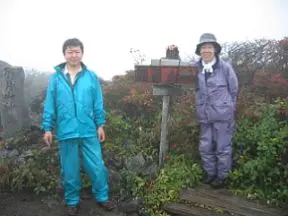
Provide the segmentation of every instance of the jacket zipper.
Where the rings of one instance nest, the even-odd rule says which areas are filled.
[[[77,107],[75,101],[74,90],[74,86],[76,82],[76,79],[74,85],[70,84],[73,86],[71,86],[72,90],[72,94],[74,107],[74,114],[76,118],[77,116]]]
[[[70,88],[72,93],[73,102],[74,106],[74,116],[77,117],[77,107],[75,102],[74,87],[78,79],[78,76],[76,76],[76,78],[74,82],[74,84],[72,84],[71,79],[69,74],[69,80],[67,80],[67,79],[62,72],[62,75],[65,81],[66,81]]]

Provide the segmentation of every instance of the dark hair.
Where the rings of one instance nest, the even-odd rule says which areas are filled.
[[[82,53],[84,52],[84,48],[83,44],[79,39],[75,38],[69,38],[71,39],[67,39],[64,43],[62,49],[63,54],[65,54],[66,49],[69,47],[78,47],[78,45],[81,49]]]

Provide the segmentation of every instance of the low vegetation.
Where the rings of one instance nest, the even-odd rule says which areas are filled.
[[[237,105],[235,131],[233,141],[234,150],[233,157],[233,170],[229,177],[229,187],[237,194],[252,199],[262,200],[268,204],[279,204],[288,202],[288,78],[287,52],[288,40],[284,39],[280,41],[268,41],[262,40],[249,43],[228,45],[226,55],[232,62],[237,71],[240,83],[240,90]],[[172,98],[169,123],[169,153],[165,160],[164,168],[149,176],[129,170],[124,166],[120,171],[122,177],[120,194],[124,191],[128,192],[130,196],[141,198],[144,202],[147,209],[152,215],[166,215],[160,208],[163,204],[177,200],[182,189],[197,186],[203,178],[203,173],[199,159],[198,148],[199,126],[195,119],[194,108],[194,97],[192,91],[186,90],[182,96]],[[108,151],[119,157],[125,162],[141,153],[146,161],[157,163],[159,146],[161,114],[161,98],[152,95],[152,84],[135,83],[133,79],[133,71],[129,71],[125,76],[115,76],[111,82],[102,82],[108,121],[106,128],[107,140],[103,147],[103,152]],[[32,149],[27,153],[27,146],[33,143],[23,142],[16,142],[16,148],[23,157],[1,157],[0,172],[0,188],[19,191],[28,189],[38,193],[53,193],[60,183],[57,144],[53,145],[51,149],[44,148],[41,142],[28,149]],[[38,97],[37,104],[33,103],[34,113],[41,113],[41,101]],[[259,61],[258,57],[268,48],[278,50],[277,54],[266,52]],[[2,152],[12,143],[6,142],[1,144]],[[83,173],[84,186],[90,186]],[[248,58],[251,49],[255,50],[255,55]],[[19,139],[23,141],[28,134],[21,134]]]

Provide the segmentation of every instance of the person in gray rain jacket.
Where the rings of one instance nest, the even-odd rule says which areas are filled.
[[[199,150],[204,169],[208,177],[204,181],[204,183],[209,184],[214,188],[221,188],[225,186],[226,181],[225,181],[231,169],[232,163],[232,137],[234,122],[234,113],[238,89],[238,79],[232,67],[229,63],[222,60],[219,56],[221,48],[214,35],[209,33],[204,33],[200,38],[200,42],[196,48],[196,54],[202,57],[200,59],[197,63],[198,71],[196,86],[196,115],[200,125],[200,139]]]

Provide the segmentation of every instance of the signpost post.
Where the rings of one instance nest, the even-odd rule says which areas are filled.
[[[162,104],[162,111],[161,134],[160,139],[159,162],[159,166],[163,167],[165,158],[167,154],[169,146],[168,139],[168,130],[169,108],[171,96],[177,96],[181,95],[183,91],[181,87],[182,84],[194,84],[197,71],[197,67],[194,65],[187,62],[182,62],[179,57],[179,52],[177,46],[169,46],[166,51],[166,58],[158,59],[152,59],[150,65],[135,65],[135,81],[140,82],[148,82],[153,83],[153,95],[161,96],[163,97]]]

